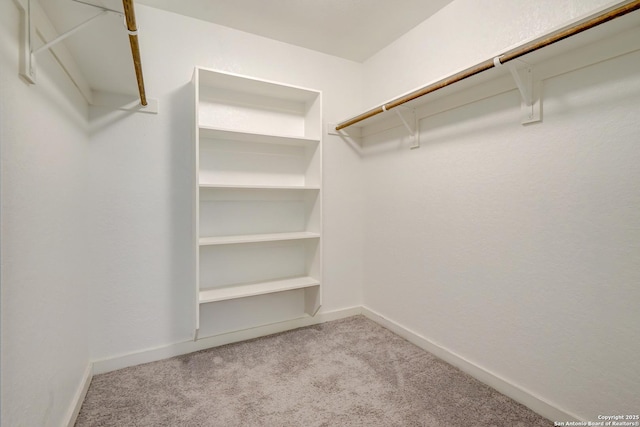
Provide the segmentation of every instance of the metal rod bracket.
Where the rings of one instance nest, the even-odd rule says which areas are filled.
[[[398,106],[393,109],[396,113],[399,118],[407,131],[411,142],[410,149],[415,149],[420,147],[419,133],[418,122],[416,116],[415,110],[407,107]],[[385,105],[383,105],[383,110],[388,111]]]
[[[533,71],[533,67],[529,64],[523,61],[517,59],[509,61],[506,65],[521,95],[521,123],[526,124],[541,121],[541,107],[540,82],[534,82]],[[495,66],[499,67],[503,65],[499,56],[493,60]]]

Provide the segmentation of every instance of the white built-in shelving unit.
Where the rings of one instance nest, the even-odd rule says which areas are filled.
[[[304,292],[301,316],[314,316],[321,304],[321,242],[322,236],[321,203],[322,166],[321,161],[321,92],[203,68],[196,68],[194,73],[195,99],[195,144],[194,227],[196,294],[196,338],[200,327],[200,309],[202,304],[223,304],[229,301],[300,290]]]

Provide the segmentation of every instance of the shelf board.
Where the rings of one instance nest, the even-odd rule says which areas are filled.
[[[199,126],[200,137],[211,139],[221,139],[242,142],[250,142],[270,144],[301,146],[307,146],[319,143],[319,139],[287,135],[266,134],[240,131],[229,129],[220,128],[205,126]]]
[[[199,303],[201,304],[221,301],[241,298],[273,293],[318,286],[320,285],[319,281],[311,277],[297,277],[273,281],[255,283],[200,290],[199,295]]]
[[[233,189],[263,189],[286,190],[318,190],[321,188],[318,186],[280,186],[258,185],[240,185],[220,184],[216,184],[200,183],[199,186],[201,188],[210,188]]]
[[[320,234],[311,232],[289,232],[287,233],[273,233],[269,234],[247,235],[217,236],[219,237],[201,237],[199,240],[199,246],[233,244],[266,242],[273,241],[279,241],[294,240],[320,238]]]
[[[259,95],[259,96],[305,103],[313,102],[320,95],[319,91],[258,78],[217,70],[209,69],[202,67],[197,67],[200,89],[207,88],[218,89],[245,94]]]

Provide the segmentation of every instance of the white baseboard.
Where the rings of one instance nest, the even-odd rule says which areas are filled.
[[[313,317],[306,317],[223,334],[205,338],[196,341],[190,340],[156,348],[148,349],[106,359],[98,360],[93,362],[93,374],[95,375],[145,363],[151,362],[189,353],[223,345],[242,341],[298,328],[317,324],[361,314],[363,309],[359,306],[349,308],[320,313]]]
[[[522,404],[542,416],[552,421],[585,421],[575,415],[558,407],[538,396],[479,366],[450,350],[435,343],[413,331],[393,321],[366,307],[362,307],[362,314],[371,320],[388,329],[412,343],[454,366],[517,402]]]
[[[93,364],[89,363],[84,373],[80,384],[72,401],[67,414],[66,419],[66,423],[62,424],[69,427],[73,427],[75,423],[86,395],[93,376],[92,371],[92,365]]]

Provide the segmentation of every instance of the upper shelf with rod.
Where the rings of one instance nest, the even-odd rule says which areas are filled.
[[[147,100],[138,37],[138,31],[133,0],[122,0],[122,10],[116,5],[109,7],[86,0],[74,0],[60,9],[50,7],[46,9],[36,0],[16,0],[16,4],[22,11],[23,22],[21,38],[23,52],[21,56],[20,73],[24,80],[32,84],[36,83],[38,59],[44,52],[50,51],[89,104],[113,107],[121,109],[151,113],[157,113],[157,100]],[[128,33],[131,55],[135,73],[139,98],[136,102],[127,95],[119,95],[128,92],[119,85],[126,84],[127,72],[126,67],[122,72],[123,77],[113,90],[107,88],[108,92],[94,91],[91,86],[104,88],[93,76],[82,73],[63,41],[106,16],[116,16],[124,21],[121,30]],[[109,29],[111,37],[116,34],[118,25],[100,24],[100,33],[89,34],[95,41],[99,34],[103,39],[105,29]],[[81,22],[60,35],[49,20],[49,16],[56,17],[58,26],[68,27],[70,22],[81,20]],[[92,13],[88,11],[97,9],[98,13],[87,17]],[[93,77],[93,86],[88,83],[92,80],[85,77]],[[73,44],[81,39],[75,38]]]
[[[618,19],[640,9],[640,0],[633,0],[619,3],[594,13],[548,34],[528,42],[460,71],[447,76],[339,123],[330,126],[329,133],[344,135],[341,131],[352,126],[359,127],[367,126],[376,121],[375,117],[399,107],[415,107],[435,98],[435,92],[454,86],[465,87],[463,81],[470,85],[496,78],[498,74],[484,73],[492,69],[506,69],[511,73],[523,99],[523,107],[527,116],[523,119],[523,123],[540,120],[539,106],[533,96],[532,80],[524,78],[520,69],[530,67],[533,62],[541,62],[557,55],[585,45],[594,41],[594,30],[589,36],[574,37],[616,19],[616,23],[602,26],[601,34],[595,34],[598,38],[635,27],[637,28],[640,17],[637,13],[625,20]],[[405,113],[399,112],[403,124],[407,127]],[[413,128],[408,127],[411,138],[417,130],[415,124]],[[570,38],[573,40],[559,43]],[[524,58],[528,62],[520,62]],[[538,108],[537,112],[532,110]]]

